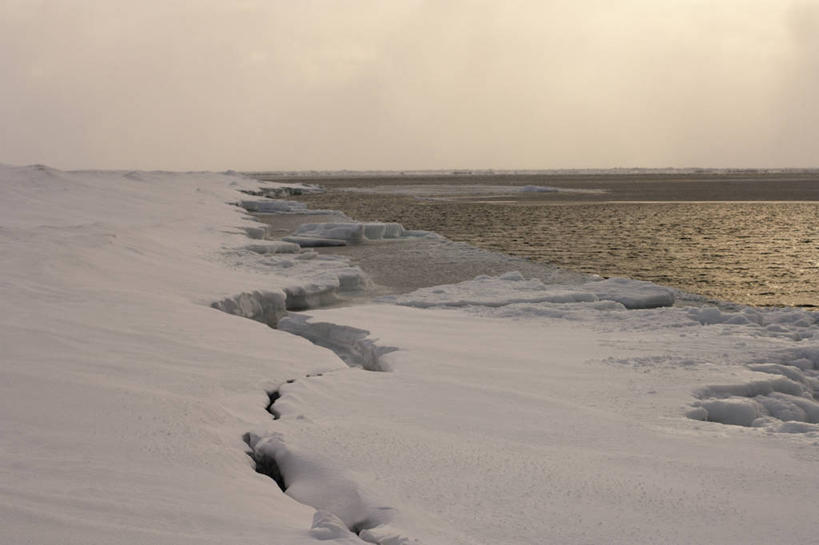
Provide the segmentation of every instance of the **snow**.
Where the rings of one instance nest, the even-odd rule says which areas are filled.
[[[222,261],[222,250],[248,244],[242,228],[252,225],[239,208],[225,204],[236,200],[239,189],[257,185],[251,180],[229,175],[104,172],[68,173],[40,167],[1,167],[0,180],[0,298],[6,311],[0,315],[0,430],[0,543],[169,543],[312,543],[309,531],[314,511],[278,491],[267,478],[253,472],[241,434],[266,420],[264,390],[292,376],[345,367],[336,357],[295,337],[212,309],[210,303],[249,290],[277,291],[293,280],[231,265]]]
[[[367,332],[377,345],[398,348],[382,356],[392,371],[384,374],[356,370],[300,380],[288,385],[275,405],[281,413],[278,431],[291,440],[277,446],[307,468],[293,472],[293,485],[310,492],[321,488],[328,467],[338,467],[344,487],[345,506],[356,505],[350,524],[366,520],[376,508],[390,507],[389,526],[393,534],[430,543],[651,543],[660,542],[763,543],[812,539],[811,506],[817,486],[815,447],[749,428],[685,419],[682,411],[699,381],[716,382],[738,369],[706,360],[733,348],[737,340],[691,323],[684,338],[677,329],[659,321],[652,332],[607,329],[553,319],[511,320],[465,314],[461,310],[400,308],[384,304],[309,312],[314,323],[341,323]],[[631,362],[636,355],[658,354],[650,367],[631,368],[606,362],[612,355]],[[749,420],[759,416],[740,400],[730,410]],[[321,509],[332,509],[328,495],[302,498]],[[651,312],[620,309],[619,314]]]
[[[285,184],[262,183],[233,173],[64,172],[44,167],[0,167],[0,337],[0,543],[74,544],[379,543],[383,544],[680,543],[816,543],[815,505],[819,488],[819,327],[816,314],[796,309],[762,309],[705,303],[660,286],[626,279],[580,279],[551,284],[515,273],[420,289],[365,304],[328,306],[369,287],[366,272],[351,260],[276,241],[237,204],[248,194],[289,194]],[[296,231],[304,237],[394,247],[395,224],[315,224]],[[299,207],[271,204],[264,213],[291,213]],[[286,494],[269,476],[279,472]]]

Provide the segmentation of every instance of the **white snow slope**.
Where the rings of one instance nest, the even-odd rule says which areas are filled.
[[[211,307],[274,323],[287,303],[313,307],[366,281],[351,264],[286,245],[249,241],[264,234],[234,205],[259,183],[236,175],[58,171],[44,167],[0,167],[0,405],[0,544],[34,544],[335,543],[520,544],[819,543],[815,511],[819,493],[819,336],[816,315],[796,310],[668,306],[674,295],[654,286],[621,280],[570,286],[547,286],[510,274],[407,294],[384,303],[312,311],[280,320],[280,330]],[[274,458],[288,491],[285,495],[269,477],[256,473],[243,436],[261,464]]]

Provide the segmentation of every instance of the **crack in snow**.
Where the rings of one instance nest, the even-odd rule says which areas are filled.
[[[377,345],[375,340],[369,338],[370,332],[362,329],[326,322],[310,322],[311,317],[307,315],[295,315],[291,314],[279,320],[278,329],[300,336],[319,346],[326,348],[332,351],[349,366],[358,367],[371,371],[390,371],[390,365],[383,360],[383,356],[398,349],[394,347]]]

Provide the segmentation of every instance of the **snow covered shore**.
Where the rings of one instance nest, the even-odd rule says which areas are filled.
[[[366,288],[367,274],[348,261],[265,238],[266,232],[244,209],[301,214],[297,205],[273,205],[247,199],[261,190],[259,181],[228,173],[64,172],[44,167],[0,167],[0,336],[0,543],[243,543],[301,544],[327,540],[337,543],[517,544],[532,543],[818,543],[814,507],[819,495],[819,334],[817,315],[794,309],[769,310],[676,304],[672,290],[625,280],[550,285],[511,274],[428,288],[365,305],[320,309],[341,294]],[[278,475],[286,494],[267,476],[253,471],[256,466]],[[389,230],[370,226],[357,243]],[[312,227],[310,238],[327,238],[328,229]],[[286,194],[281,183],[263,187]]]

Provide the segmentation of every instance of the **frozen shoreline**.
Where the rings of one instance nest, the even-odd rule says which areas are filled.
[[[246,236],[266,234],[235,205],[264,184],[236,175],[96,172],[68,173],[42,167],[0,167],[3,303],[16,311],[3,315],[0,340],[4,350],[0,469],[5,476],[0,505],[0,536],[4,542],[69,543],[308,543],[331,538],[343,543],[377,542],[468,543],[762,543],[815,541],[812,506],[819,488],[815,400],[819,350],[816,320],[803,311],[669,307],[626,311],[624,295],[646,296],[648,286],[614,285],[595,291],[573,285],[549,285],[507,275],[407,293],[390,303],[310,311],[287,328],[337,350],[333,353],[302,338],[215,310],[210,305],[224,301],[224,310],[276,324],[286,309],[320,306],[339,291],[354,293],[367,278],[348,261]],[[249,432],[253,448],[275,458],[288,493],[254,471],[241,437]],[[343,363],[339,350],[354,364],[392,372],[369,372]],[[704,412],[731,425],[693,420]]]

